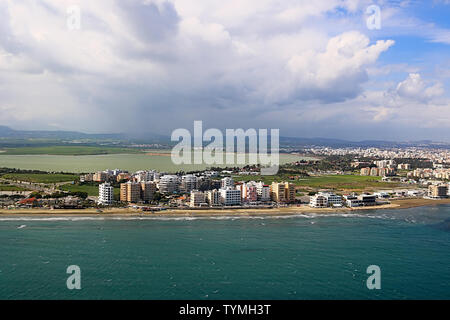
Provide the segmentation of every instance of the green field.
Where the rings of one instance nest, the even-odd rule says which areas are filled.
[[[10,185],[8,185],[0,184],[0,191],[29,191],[28,189],[16,186]]]
[[[96,185],[83,185],[71,184],[68,184],[60,186],[61,191],[80,192],[84,192],[88,193],[89,196],[98,196],[99,191],[99,187]],[[118,199],[120,195],[120,189],[118,188],[114,188],[114,195],[116,199]]]
[[[50,174],[32,173],[9,173],[1,176],[1,178],[9,180],[17,181],[21,181],[37,183],[55,183],[73,181],[78,180],[78,175],[68,174],[56,174],[48,173]]]
[[[68,184],[60,186],[60,189],[64,191],[77,192],[84,192],[88,193],[89,196],[98,196],[98,193],[99,187],[94,185],[81,185],[71,184]]]
[[[51,146],[47,147],[26,147],[3,149],[0,155],[91,155],[114,154],[125,154],[140,153],[141,151],[137,149],[130,148],[110,147],[86,146]]]
[[[381,177],[350,175],[326,175],[328,176],[308,177],[301,178],[298,180],[290,181],[303,190],[333,189],[336,190],[350,190],[355,191],[372,190],[382,188],[391,188],[396,186],[399,184],[385,182],[381,182]],[[276,176],[234,176],[235,181],[248,181],[253,180],[258,181],[262,180],[267,184],[271,184],[272,182],[289,181],[288,175],[280,175]]]

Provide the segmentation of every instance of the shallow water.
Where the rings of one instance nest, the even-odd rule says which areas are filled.
[[[134,171],[151,169],[159,171],[174,172],[183,170],[185,171],[204,170],[212,166],[204,164],[201,165],[197,164],[175,165],[172,161],[170,156],[151,155],[143,154],[110,154],[106,155],[86,155],[82,156],[60,155],[0,155],[0,167],[47,171],[64,172],[93,172],[102,170],[119,168],[125,170]],[[292,162],[304,159],[313,159],[315,158],[302,157],[297,155],[285,154],[280,154],[280,164]]]

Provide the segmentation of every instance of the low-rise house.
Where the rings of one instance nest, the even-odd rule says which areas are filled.
[[[310,199],[310,206],[318,208],[331,206],[334,207],[341,207],[343,204],[342,197],[332,192],[320,192],[314,196],[313,195]]]
[[[348,207],[352,208],[353,207],[357,207],[362,206],[362,202],[356,195],[352,194],[353,195],[344,195],[345,203]]]
[[[310,201],[309,205],[312,207],[317,208],[324,208],[328,207],[328,203],[327,198],[323,195],[320,193],[310,197]]]

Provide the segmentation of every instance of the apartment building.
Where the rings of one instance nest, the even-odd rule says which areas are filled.
[[[234,182],[233,178],[229,177],[224,177],[226,178],[221,179],[221,188],[224,189],[228,188],[229,187],[234,187]]]
[[[374,161],[374,164],[379,168],[394,168],[396,166],[396,162],[393,160],[381,160],[377,161]]]
[[[155,172],[153,171],[137,171],[133,176],[133,180],[136,182],[145,182],[154,181]]]
[[[235,188],[241,191],[241,195],[242,201],[249,202],[254,202],[258,201],[258,198],[256,184],[254,181],[252,181],[245,183],[239,183]]]
[[[194,190],[197,190],[198,188],[198,180],[197,176],[190,174],[191,175],[186,175],[182,176],[181,181],[180,190],[185,193],[189,193]]]
[[[179,191],[180,181],[179,177],[175,175],[164,175],[159,179],[158,186],[160,193],[165,194],[170,194],[175,193]]]
[[[221,205],[221,194],[218,190],[214,189],[215,190],[210,190],[206,192],[206,200],[210,206],[217,206]]]
[[[89,174],[81,175],[80,178],[80,182],[92,182],[93,180],[93,174],[91,173],[87,173]]]
[[[201,191],[211,190],[211,186],[212,186],[211,182],[211,178],[205,176],[201,176],[197,178],[197,188],[200,192]]]
[[[156,183],[152,181],[147,181],[149,182],[142,182],[140,183],[141,193],[141,200],[145,202],[151,202],[154,198],[156,191]]]
[[[241,205],[241,191],[230,187],[229,187],[225,189],[220,189],[221,203],[226,206],[237,205]]]
[[[430,185],[428,188],[428,197],[431,198],[436,199],[447,198],[448,196],[448,185],[447,185],[441,184],[443,185]]]
[[[370,168],[370,176],[379,176],[380,174],[380,169],[375,167],[371,167],[373,168]]]
[[[99,171],[100,172],[96,172],[93,176],[93,181],[98,182],[103,182],[107,181],[108,177],[108,176],[107,172]]]
[[[295,196],[296,192],[295,189],[295,185],[291,183],[285,182],[285,200],[287,203],[291,203],[295,202]]]
[[[99,194],[98,203],[104,205],[111,205],[113,204],[114,196],[113,187],[108,183],[104,183],[100,185],[99,186]]]
[[[263,202],[270,201],[271,198],[270,193],[270,186],[265,184],[262,182],[258,182],[256,185],[257,190],[257,194],[258,200]]]
[[[122,183],[120,186],[120,201],[134,203],[140,202],[141,200],[141,186],[139,183],[130,181],[126,183]]]
[[[193,190],[195,191],[191,191],[190,196],[190,207],[196,207],[205,206],[207,205],[206,200],[205,193],[199,191]]]
[[[116,177],[116,181],[119,182],[126,180],[129,180],[130,179],[130,175],[127,173],[119,173]]]
[[[276,202],[284,202],[286,201],[285,194],[285,183],[282,183],[272,182],[271,186],[270,184],[270,189],[271,199]]]
[[[360,175],[365,176],[391,176],[395,175],[395,169],[393,168],[384,167],[380,168],[374,167],[370,168],[368,167],[366,168],[361,168],[360,173]]]

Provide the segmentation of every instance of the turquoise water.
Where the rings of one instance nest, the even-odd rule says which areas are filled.
[[[300,215],[295,217],[255,218],[180,218],[150,219],[46,218],[21,219],[0,217],[0,299],[450,299],[450,205],[399,210],[384,210],[346,214],[330,214],[326,216]],[[66,285],[66,267],[77,264],[81,269],[81,290],[67,290]],[[377,264],[381,269],[381,290],[368,290],[366,286],[366,267]]]

